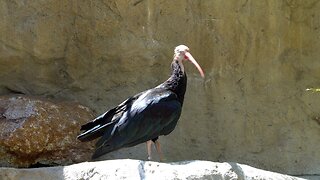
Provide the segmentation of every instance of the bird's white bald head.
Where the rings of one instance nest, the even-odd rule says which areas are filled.
[[[178,47],[177,45],[174,51],[175,53],[189,51],[189,48],[187,46],[183,45],[179,45]]]
[[[186,52],[189,52],[189,48],[187,46],[183,45],[181,45],[177,46],[174,50],[174,59],[177,60],[181,61],[183,60],[187,60],[187,58],[185,56]]]
[[[190,55],[189,48],[186,46],[184,45],[180,45],[176,47],[174,51],[174,60],[176,60],[180,63],[182,64],[183,59],[184,60],[188,60],[194,64],[199,71],[202,77],[204,77],[204,73],[202,69],[198,63],[196,61],[191,54]],[[181,67],[183,67],[182,65]]]

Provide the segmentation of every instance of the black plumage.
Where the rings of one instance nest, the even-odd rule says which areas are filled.
[[[158,86],[135,95],[127,99],[123,102],[90,122],[81,126],[81,130],[85,131],[78,136],[79,141],[90,141],[99,137],[101,137],[96,144],[96,150],[92,157],[92,158],[96,158],[102,155],[121,148],[134,146],[152,139],[156,138],[161,135],[167,135],[173,131],[181,114],[184,97],[186,91],[187,79],[182,63],[182,59],[186,57],[179,51],[171,65],[172,71],[170,78]],[[188,51],[187,47],[182,45],[186,53]]]

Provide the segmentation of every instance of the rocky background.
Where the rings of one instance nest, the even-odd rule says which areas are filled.
[[[203,1],[183,0],[172,1],[160,0],[155,1],[149,0],[63,0],[59,1],[51,0],[34,1],[30,0],[2,0],[0,4],[0,94],[23,94],[59,100],[76,101],[93,109],[97,115],[112,107],[131,95],[161,83],[168,77],[174,46],[185,43],[205,71],[207,77],[203,80],[193,66],[186,64],[189,80],[182,116],[175,131],[167,137],[160,138],[168,161],[199,159],[218,161],[234,161],[269,170],[297,175],[302,174],[320,174],[320,94],[305,91],[306,87],[320,87],[320,0],[256,0]],[[136,147],[115,152],[105,156],[106,159],[123,158],[146,158],[145,144]]]

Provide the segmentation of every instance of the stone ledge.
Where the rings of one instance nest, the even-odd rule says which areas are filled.
[[[111,160],[95,162],[87,162],[65,166],[51,167],[30,169],[0,168],[0,179],[6,180],[17,179],[31,179],[35,180],[40,179],[52,180],[63,179],[71,180],[76,179],[213,179],[217,180],[232,179],[244,179],[257,180],[266,179],[289,180],[300,180],[304,179],[254,168],[247,165],[226,162],[221,163],[206,161],[189,161],[169,163],[162,163],[149,161],[145,161],[126,159],[121,160]]]

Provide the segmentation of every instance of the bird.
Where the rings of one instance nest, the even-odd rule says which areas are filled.
[[[168,135],[174,130],[180,117],[187,85],[187,78],[183,62],[190,61],[197,68],[203,78],[205,77],[203,70],[191,54],[189,48],[184,45],[180,45],[175,48],[171,67],[172,71],[170,77],[165,81],[156,87],[146,90],[128,98],[118,105],[110,109],[106,112],[89,122],[81,126],[80,130],[81,132],[77,137],[77,139],[83,142],[91,141],[95,139],[100,138],[95,145],[95,151],[92,156],[93,160],[103,155],[123,148],[136,146],[137,145],[157,138],[162,135]]]

